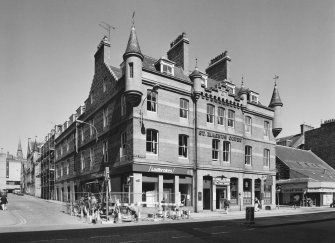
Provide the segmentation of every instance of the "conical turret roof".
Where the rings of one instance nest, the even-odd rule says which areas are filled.
[[[271,108],[275,107],[276,106],[283,106],[283,104],[280,98],[279,93],[277,86],[277,84],[275,84],[271,100],[269,106]]]
[[[199,71],[197,67],[195,69],[189,76],[192,80],[196,78],[202,78],[202,76]]]
[[[139,44],[136,33],[135,26],[133,25],[131,29],[131,30],[128,42],[125,53],[124,53],[123,57],[125,60],[127,56],[131,55],[135,55],[139,56],[142,61],[144,57],[143,56],[141,52]]]
[[[28,140],[27,154],[27,158],[28,158],[31,152],[30,143],[30,137]]]

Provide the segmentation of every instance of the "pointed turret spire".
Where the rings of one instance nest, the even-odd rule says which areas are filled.
[[[144,57],[143,56],[140,49],[139,43],[137,37],[135,28],[134,23],[133,23],[130,34],[128,42],[125,53],[124,53],[123,57],[124,61],[129,55],[134,55],[139,56],[142,61]]]
[[[242,73],[241,87],[239,91],[239,93],[240,95],[245,94],[247,94],[248,90],[244,87],[244,77]]]
[[[19,137],[19,140],[17,152],[17,158],[18,158],[22,159],[23,157],[23,155],[21,143],[21,139]]]
[[[38,152],[37,144],[36,140],[36,136],[35,135],[35,139],[32,152]]]
[[[31,152],[30,143],[30,139],[32,138],[28,138],[28,142],[27,153],[27,160]]]
[[[275,83],[273,92],[272,97],[270,102],[269,107],[274,109],[274,116],[272,129],[273,137],[274,135],[275,139],[282,130],[281,117],[281,112],[283,104],[280,98],[279,93],[277,86],[277,82],[276,82],[279,77],[280,76],[275,75],[274,80],[275,78]]]
[[[269,106],[270,108],[274,108],[276,106],[283,106],[283,104],[280,98],[279,93],[276,82],[275,83],[275,84],[271,100]]]

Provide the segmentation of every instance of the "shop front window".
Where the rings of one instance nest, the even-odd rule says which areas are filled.
[[[231,201],[230,199],[231,204],[238,204],[238,178],[231,178],[230,181],[230,185]]]
[[[251,179],[244,179],[243,182],[243,203],[246,204],[252,204],[251,186]]]
[[[272,186],[270,185],[264,185],[264,203],[267,204],[271,204],[271,196],[272,198],[271,194],[272,196],[271,190],[272,192]]]

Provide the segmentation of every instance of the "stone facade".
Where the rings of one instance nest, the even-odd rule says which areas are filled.
[[[229,199],[233,208],[238,209],[253,204],[255,197],[261,198],[263,205],[275,207],[275,140],[271,132],[275,117],[275,108],[278,103],[268,107],[260,104],[258,94],[242,87],[237,87],[229,78],[229,58],[226,53],[219,55],[211,65],[211,73],[204,74],[196,70],[190,75],[184,71],[188,69],[188,47],[189,41],[184,33],[171,44],[168,55],[172,61],[165,58],[157,59],[142,55],[133,25],[123,61],[119,68],[111,66],[109,62],[109,51],[110,43],[104,38],[99,45],[95,57],[95,72],[89,96],[85,102],[85,112],[75,114],[77,122],[68,123],[56,132],[56,187],[58,199],[63,201],[76,199],[76,192],[101,192],[106,178],[104,172],[108,167],[110,179],[110,193],[122,193],[124,202],[144,204],[148,207],[153,207],[159,202],[182,204],[195,211],[210,210],[219,210],[223,208],[223,200]],[[66,143],[70,148],[68,152],[64,152]],[[220,73],[215,73],[216,68]]]
[[[333,120],[328,120],[330,121],[326,121],[318,128],[313,129],[305,132],[305,149],[307,150],[311,150],[318,156],[332,167],[335,168],[335,121]]]

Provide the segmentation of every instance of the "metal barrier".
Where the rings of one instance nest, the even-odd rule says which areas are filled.
[[[191,209],[190,211],[190,202],[186,203],[186,200],[176,202],[175,198],[180,199],[180,193],[177,198],[171,193],[169,197],[161,197],[164,199],[160,202],[158,201],[159,195],[158,193],[145,202],[138,199],[149,199],[147,198],[143,198],[143,193],[138,194],[119,192],[113,192],[109,193],[108,201],[106,198],[106,193],[77,192],[74,197],[76,200],[69,201],[65,204],[66,208],[64,211],[72,216],[79,217],[86,222],[91,223],[114,222],[128,222],[142,220],[176,219],[185,219],[190,218]],[[134,202],[134,199],[140,200]]]

